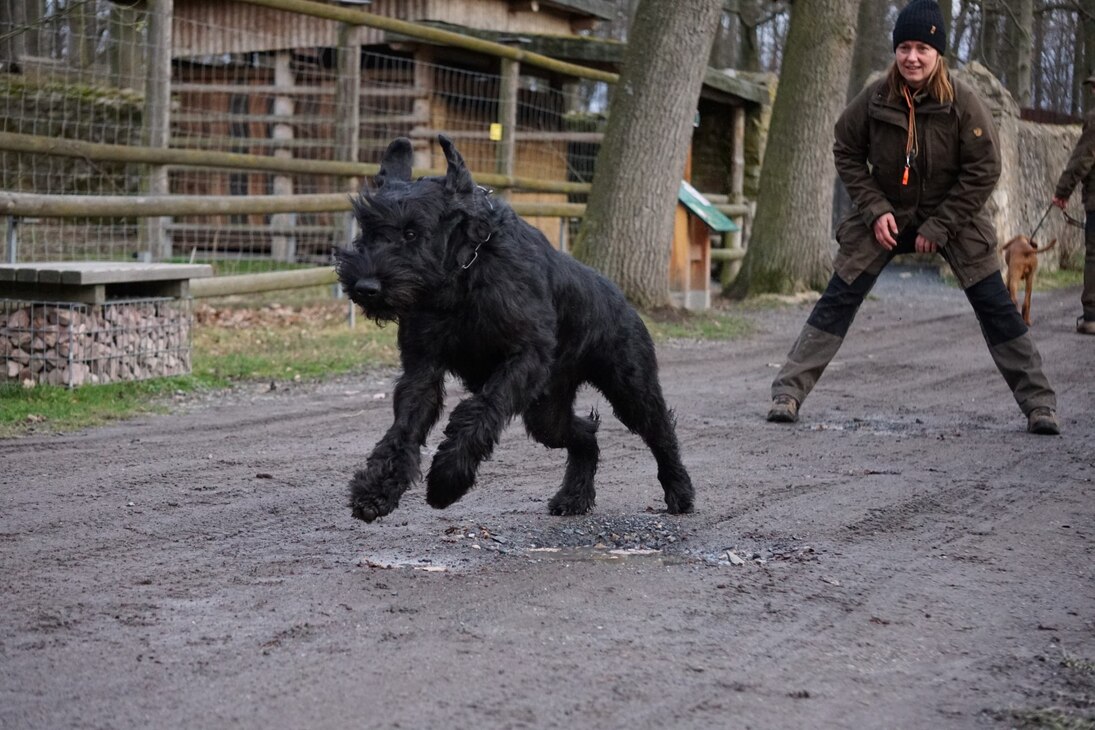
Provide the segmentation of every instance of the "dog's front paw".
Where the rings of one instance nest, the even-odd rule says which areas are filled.
[[[371,486],[362,473],[358,473],[350,482],[350,505],[353,517],[369,523],[392,512],[398,505],[400,497],[384,493]]]

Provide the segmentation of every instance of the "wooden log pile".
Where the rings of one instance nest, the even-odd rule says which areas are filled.
[[[18,380],[26,385],[45,384],[73,387],[184,374],[190,373],[190,335],[191,319],[188,300],[134,300],[95,305],[72,303],[0,303],[0,380]]]

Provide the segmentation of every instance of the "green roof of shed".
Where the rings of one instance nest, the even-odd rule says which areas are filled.
[[[713,230],[720,233],[735,232],[739,230],[738,226],[728,217],[719,210],[690,184],[686,181],[682,181],[679,190],[678,199],[691,213],[699,218],[709,227]]]

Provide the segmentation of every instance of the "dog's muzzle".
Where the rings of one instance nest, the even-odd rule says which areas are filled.
[[[374,277],[364,277],[356,280],[353,286],[353,291],[356,296],[365,299],[371,299],[376,297],[381,291],[381,286],[379,280]]]

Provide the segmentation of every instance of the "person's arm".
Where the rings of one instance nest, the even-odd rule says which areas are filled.
[[[859,211],[864,223],[872,228],[876,239],[883,247],[889,249],[896,245],[893,235],[897,232],[893,213],[894,209],[872,176],[868,164],[870,150],[868,104],[876,86],[870,85],[858,94],[842,113],[834,128],[834,159],[837,171],[851,199]]]
[[[971,91],[955,102],[961,105],[959,109],[959,126],[960,164],[958,177],[944,201],[920,227],[918,233],[925,241],[944,247],[987,202],[1000,176],[1001,164],[995,128],[990,114],[979,98]]]
[[[1073,150],[1069,160],[1059,178],[1056,186],[1053,203],[1063,210],[1072,193],[1081,180],[1085,179],[1095,165],[1095,114],[1089,114],[1085,119],[1082,133]]]

